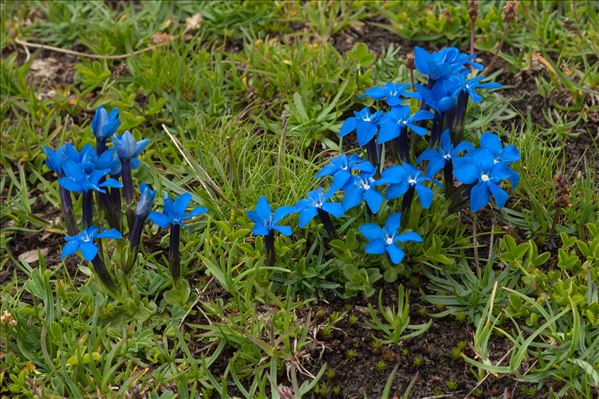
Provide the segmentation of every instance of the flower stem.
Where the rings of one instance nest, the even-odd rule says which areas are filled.
[[[333,239],[336,237],[336,230],[334,226],[329,213],[325,211],[320,208],[317,208],[318,214],[330,238]]]
[[[380,156],[380,145],[377,145],[375,140],[374,137],[371,141],[366,144],[366,148],[369,161],[378,169],[379,165]]]
[[[451,159],[448,159],[445,163],[443,170],[444,170],[444,174],[445,188],[446,196],[449,197],[454,188],[453,177],[453,164]]]
[[[100,255],[97,255],[92,261],[93,266],[100,279],[105,286],[107,288],[114,293],[115,289],[114,283]]]
[[[96,138],[96,152],[99,157],[106,149],[106,141],[103,139]]]
[[[69,191],[60,185],[59,192],[62,205],[62,209],[65,226],[67,230],[68,235],[73,236],[78,234],[78,230],[76,224],[73,212],[72,199]]]
[[[89,190],[84,192],[83,196],[82,209],[83,216],[82,223],[85,228],[91,226],[93,218],[93,190]]]
[[[452,138],[455,143],[457,143],[461,141],[463,137],[465,116],[469,100],[469,96],[466,91],[462,91],[459,95],[455,109],[456,109],[455,116],[451,130]]]
[[[405,220],[406,224],[409,218],[409,214],[408,212],[410,208],[411,204],[413,200],[415,190],[415,186],[411,184],[407,191],[404,195],[402,201],[401,207],[402,221],[403,223]]]
[[[407,135],[407,127],[406,129],[405,127],[400,129],[400,134],[397,138],[397,143],[398,161],[407,161],[409,149]]]
[[[129,235],[130,246],[129,249],[129,256],[125,270],[125,274],[128,274],[131,269],[136,258],[141,241],[142,236],[143,226],[147,217],[147,213],[142,215],[136,215],[132,230]]]
[[[169,263],[170,271],[174,281],[177,281],[180,277],[180,250],[179,246],[180,238],[180,226],[176,224],[172,224],[170,227],[169,254]]]
[[[130,160],[122,160],[122,173],[123,193],[125,204],[128,226],[130,232],[133,227],[134,219],[135,216],[133,207],[134,205],[134,191],[132,178],[131,165]]]
[[[274,238],[275,238],[273,230],[270,230],[268,235],[265,236],[265,245],[267,257],[266,258],[266,265],[270,266],[274,265],[274,264],[276,260],[276,256],[274,242]]]
[[[115,220],[115,228],[121,232],[121,215],[122,217],[121,208],[121,197],[120,188],[112,187],[114,188],[110,188],[110,193],[109,204]]]
[[[435,112],[435,113],[431,130],[431,144],[436,145],[439,141],[441,134],[443,130],[443,115],[437,112]]]

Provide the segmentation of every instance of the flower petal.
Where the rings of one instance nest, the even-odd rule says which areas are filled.
[[[421,203],[423,209],[427,209],[431,207],[433,197],[433,193],[431,189],[421,184],[416,184],[415,188]]]
[[[362,202],[363,196],[363,192],[358,188],[354,188],[354,189],[346,191],[345,195],[343,199],[343,206],[346,211],[351,209],[357,206]]]
[[[356,125],[358,120],[354,117],[349,117],[351,118],[346,119],[343,124],[341,128],[339,133],[339,137],[343,137],[345,136],[356,129]]]
[[[345,211],[343,206],[341,203],[333,202],[327,202],[322,205],[322,209],[337,218],[339,218],[343,216]]]
[[[364,198],[371,212],[376,214],[380,209],[381,206],[384,199],[383,195],[375,190],[371,189],[364,192]]]
[[[504,190],[496,184],[492,183],[489,183],[488,186],[495,200],[497,205],[500,209],[504,207],[508,199],[508,195],[505,190]]]
[[[267,200],[264,196],[260,196],[257,202],[255,210],[257,214],[261,219],[266,220],[270,219],[271,215],[271,209],[270,205]]]
[[[92,261],[96,256],[98,252],[98,248],[97,247],[94,243],[90,242],[86,242],[81,244],[80,249],[84,259],[88,261]]]
[[[300,228],[304,228],[317,214],[317,209],[314,207],[307,207],[300,213],[299,218],[298,225]]]
[[[359,229],[360,233],[364,235],[367,240],[372,241],[376,239],[382,239],[385,235],[384,230],[379,226],[375,224],[365,224],[359,227]]]
[[[464,184],[471,184],[478,180],[479,175],[479,171],[477,167],[469,160],[462,158],[458,160],[454,160],[454,168],[453,173],[457,180]]]
[[[386,247],[386,251],[392,263],[397,264],[399,264],[403,259],[405,255],[403,250],[398,247],[395,245],[390,245]]]
[[[487,186],[487,183],[483,182],[479,182],[472,188],[470,196],[470,207],[473,212],[477,212],[488,204],[490,197],[489,190]]]
[[[80,246],[80,241],[70,241],[64,246],[63,247],[61,253],[61,259],[65,259],[64,258],[73,254],[76,253]]]
[[[180,216],[184,215],[186,209],[191,201],[192,197],[193,196],[189,193],[184,193],[179,196],[173,201],[173,211],[175,215]]]
[[[122,234],[117,230],[113,228],[97,234],[96,233],[96,237],[99,238],[114,239],[118,239],[122,238]]]
[[[418,233],[414,232],[406,232],[408,233],[403,233],[396,236],[395,235],[394,241],[398,241],[403,243],[406,242],[416,242],[420,243],[424,241],[423,240],[422,238]]]
[[[389,234],[393,234],[397,231],[400,226],[401,222],[401,214],[402,213],[398,212],[393,214],[388,217],[385,226],[385,228]]]
[[[383,238],[377,238],[367,243],[365,247],[365,253],[370,254],[380,255],[385,253],[386,246],[385,241]]]
[[[289,226],[285,226],[273,225],[272,228],[273,229],[277,231],[286,236],[291,236],[292,234],[292,228]]]
[[[298,212],[297,211],[296,207],[292,206],[282,206],[275,210],[273,216],[273,222],[277,222],[289,215],[293,213]]]
[[[165,215],[159,212],[153,211],[149,214],[148,218],[154,223],[158,225],[162,228],[166,228],[171,224],[171,220]]]

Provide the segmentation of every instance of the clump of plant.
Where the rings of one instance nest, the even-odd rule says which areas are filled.
[[[320,225],[326,232],[321,241],[331,249],[346,279],[346,291],[350,294],[359,291],[372,296],[374,283],[383,277],[392,282],[398,277],[408,243],[422,243],[425,239],[416,231],[403,231],[413,213],[418,216],[421,212],[411,212],[416,198],[422,210],[430,209],[435,197],[441,193],[452,203],[451,210],[457,210],[468,200],[473,214],[480,211],[493,200],[499,209],[509,200],[505,185],[517,186],[520,176],[510,166],[520,158],[520,152],[512,145],[504,145],[495,133],[483,132],[476,146],[463,138],[477,136],[476,132],[464,132],[464,124],[469,103],[478,103],[484,100],[478,90],[502,88],[501,84],[487,81],[485,76],[478,73],[484,66],[474,61],[475,55],[461,53],[457,48],[445,48],[433,54],[417,46],[414,53],[414,67],[419,73],[411,83],[391,82],[371,88],[360,97],[380,102],[378,110],[365,106],[344,121],[339,132],[340,138],[355,133],[358,145],[364,149],[363,153],[342,153],[332,158],[316,175],[316,179],[327,179],[328,183],[310,192],[292,207],[284,206],[271,214],[265,199],[261,198],[255,210],[247,214],[254,223],[253,234],[265,236],[266,263],[272,265],[275,260],[274,232],[291,236],[292,228],[277,225],[283,218],[296,213],[299,227],[307,230],[312,224],[319,240]],[[356,228],[368,240],[363,249],[366,255],[385,256],[376,266],[369,267],[373,260],[358,253],[359,245],[354,239]],[[348,223],[335,222],[343,217],[350,218]],[[341,224],[346,239],[338,233]],[[442,189],[438,194],[434,189],[434,185]],[[375,223],[381,218],[382,224]]]
[[[150,142],[147,138],[137,141],[131,132],[127,131],[120,135],[115,135],[120,126],[119,111],[116,107],[109,114],[102,105],[97,110],[91,124],[91,130],[95,137],[95,147],[88,143],[79,151],[68,142],[54,150],[45,146],[46,166],[57,175],[63,215],[67,232],[65,238],[66,244],[62,249],[61,257],[64,258],[79,252],[84,260],[88,261],[105,288],[113,295],[119,297],[131,288],[127,282],[127,276],[131,273],[142,247],[145,222],[149,219],[163,228],[170,228],[169,267],[174,282],[180,279],[180,229],[187,220],[206,212],[206,208],[196,208],[186,212],[193,196],[185,192],[173,200],[164,192],[164,212],[151,212],[156,193],[145,182],[136,187],[132,172],[140,166],[139,157]],[[109,255],[102,241],[107,239],[118,240],[113,255]],[[77,223],[75,216],[76,202],[81,199],[81,222]],[[127,245],[120,244],[124,232],[127,237]],[[109,146],[110,138],[113,145]]]

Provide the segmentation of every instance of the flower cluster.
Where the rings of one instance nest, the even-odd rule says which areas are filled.
[[[92,131],[96,139],[96,147],[88,144],[78,150],[69,143],[62,145],[55,150],[44,146],[47,167],[58,176],[60,196],[67,234],[64,240],[68,243],[63,247],[61,258],[80,252],[84,259],[92,263],[101,281],[111,290],[115,289],[114,280],[105,264],[101,246],[95,243],[100,239],[121,239],[123,229],[127,227],[130,253],[124,270],[127,274],[139,250],[144,224],[147,218],[164,228],[171,226],[170,266],[174,279],[179,278],[179,228],[185,220],[206,212],[206,208],[197,208],[188,213],[184,213],[191,200],[191,194],[185,193],[173,201],[164,193],[164,214],[151,211],[156,193],[145,182],[139,185],[139,201],[135,204],[135,188],[131,172],[140,166],[138,157],[151,141],[145,139],[137,141],[131,132],[126,131],[121,135],[115,135],[120,126],[119,111],[116,107],[109,114],[103,106],[97,109],[91,125]],[[82,225],[80,230],[74,217],[72,193],[82,195]],[[124,208],[127,219],[126,227],[122,227],[121,219],[123,214],[121,196],[124,200]],[[107,230],[97,226],[104,221],[111,227]],[[113,147],[108,149],[108,139],[112,139]],[[95,207],[100,209],[104,212],[95,212]]]
[[[434,53],[415,47],[415,66],[425,79],[419,84],[388,83],[369,89],[361,97],[385,102],[383,109],[375,110],[365,106],[344,121],[339,132],[341,138],[355,132],[358,145],[366,149],[368,161],[357,155],[342,154],[332,159],[316,174],[317,179],[330,176],[332,180],[329,189],[319,188],[309,193],[293,207],[281,207],[272,214],[265,197],[261,197],[255,210],[247,214],[255,224],[254,234],[267,236],[266,244],[269,262],[274,262],[274,231],[291,236],[291,227],[278,225],[282,218],[294,213],[299,213],[298,227],[305,228],[317,215],[331,238],[335,236],[335,228],[331,217],[340,218],[348,211],[365,203],[371,217],[379,213],[385,203],[392,209],[394,199],[401,198],[400,212],[396,212],[387,218],[384,229],[374,224],[363,224],[358,230],[369,240],[364,251],[370,254],[386,254],[393,264],[400,263],[405,255],[397,244],[409,241],[421,242],[422,238],[415,232],[398,234],[402,214],[407,218],[413,200],[416,195],[422,208],[427,209],[431,207],[434,197],[433,185],[443,187],[436,177],[442,170],[446,195],[458,190],[470,196],[470,208],[474,213],[485,207],[493,196],[497,206],[502,209],[508,198],[507,192],[501,186],[506,179],[515,188],[520,176],[509,166],[520,158],[518,150],[512,145],[503,146],[497,134],[486,132],[481,136],[479,148],[462,139],[464,122],[469,99],[476,103],[484,100],[477,90],[502,88],[501,83],[485,82],[485,75],[470,76],[472,71],[482,70],[483,66],[475,61],[475,55],[461,53],[457,48],[446,48]],[[395,159],[396,164],[383,169],[381,159]],[[429,147],[417,154],[424,141]],[[343,197],[340,203],[334,200],[338,195]],[[387,190],[379,191],[384,185]]]

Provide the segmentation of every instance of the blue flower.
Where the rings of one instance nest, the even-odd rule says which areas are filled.
[[[355,130],[357,134],[357,138],[359,146],[364,146],[372,140],[377,133],[378,129],[378,121],[383,112],[378,111],[372,115],[366,106],[365,108],[358,112],[354,111],[354,117],[351,117],[345,120],[338,136],[343,137]]]
[[[151,210],[156,193],[146,184],[142,183],[140,186],[140,198],[137,205],[135,214],[139,216],[142,215],[147,215]]]
[[[342,187],[351,179],[353,171],[359,171],[371,173],[375,172],[375,167],[369,162],[356,155],[347,156],[346,154],[342,154],[334,158],[329,159],[330,164],[325,166],[316,174],[316,178],[320,178],[326,176],[333,176],[333,183],[330,190],[335,191]]]
[[[96,111],[92,121],[92,130],[95,137],[100,141],[104,141],[113,135],[117,131],[120,126],[119,112],[118,108],[113,108],[109,115],[106,110],[102,105]]]
[[[360,205],[364,199],[371,212],[376,214],[379,211],[384,198],[382,194],[375,190],[374,186],[375,180],[372,173],[363,172],[360,176],[352,176],[352,179],[348,182],[344,188],[345,194],[343,201],[343,206],[346,211]]]
[[[403,250],[397,246],[397,243],[411,242],[423,242],[422,237],[415,232],[397,234],[401,219],[401,213],[395,213],[388,217],[384,229],[375,224],[366,224],[359,227],[359,230],[369,241],[365,248],[366,254],[372,254],[381,255],[386,253],[393,264],[399,264],[404,258],[405,254]]]
[[[150,220],[162,228],[166,228],[172,225],[184,226],[184,222],[189,219],[207,212],[207,208],[194,208],[188,213],[185,212],[192,198],[191,193],[184,193],[179,196],[172,202],[167,192],[163,193],[164,205],[164,213],[153,211],[148,215]]]
[[[104,187],[114,187],[119,188],[123,185],[114,179],[110,178],[101,183],[101,179],[110,171],[107,169],[94,169],[88,173],[81,164],[76,163],[70,159],[63,162],[63,169],[65,176],[59,179],[59,184],[66,189],[74,192],[83,193],[92,190],[105,193]]]
[[[111,176],[115,177],[120,175],[122,166],[121,162],[116,153],[116,149],[112,148],[105,151],[95,160],[95,167],[98,169],[108,169]]]
[[[361,96],[358,98],[369,97],[378,100],[385,99],[387,104],[392,107],[394,107],[402,105],[402,101],[401,97],[410,98],[415,98],[420,100],[420,95],[416,92],[407,92],[406,90],[411,86],[410,84],[392,83],[387,83],[381,87],[374,87],[368,90]]]
[[[414,50],[415,62],[416,69],[427,76],[434,81],[446,78],[465,69],[465,64],[472,66],[479,70],[484,69],[482,65],[472,61],[476,56],[472,54],[461,53],[456,47],[445,48],[435,53],[430,53],[420,47],[416,46]]]
[[[448,78],[436,81],[432,89],[416,84],[416,89],[421,95],[426,104],[438,113],[442,114],[452,109],[456,104],[458,95],[461,91],[463,87],[463,80],[456,76],[452,76]]]
[[[62,175],[63,162],[67,159],[66,151],[66,147],[67,146],[63,145],[58,147],[54,152],[49,146],[44,146],[44,151],[46,155],[46,164],[49,170],[53,171],[59,175]]]
[[[136,141],[133,135],[128,131],[127,131],[121,136],[118,135],[113,138],[113,142],[117,151],[118,156],[121,161],[125,161],[130,160],[138,156],[145,148],[151,141],[147,139]]]
[[[424,120],[428,120],[432,119],[434,115],[430,112],[425,110],[420,110],[410,117],[410,108],[407,106],[394,107],[391,111],[384,114],[380,121],[378,140],[378,144],[382,144],[400,136],[402,129],[406,129],[408,128],[420,136],[424,136],[427,132],[427,130],[420,126],[416,125],[416,122]]]
[[[501,181],[510,177],[510,172],[506,162],[495,162],[493,154],[487,150],[479,149],[462,158],[458,158],[454,160],[454,175],[462,184],[474,184],[470,193],[470,207],[473,212],[477,212],[489,203],[491,193],[500,209],[507,203],[508,195],[500,186]]]
[[[118,230],[113,229],[102,231],[97,227],[91,226],[83,229],[80,234],[73,236],[66,236],[64,240],[68,243],[62,248],[61,255],[61,259],[76,253],[79,249],[83,258],[88,261],[92,261],[96,256],[99,250],[93,241],[96,239],[108,238],[109,239],[118,239],[122,238],[122,234]]]
[[[436,149],[427,149],[418,157],[417,161],[418,165],[424,161],[428,161],[427,170],[427,175],[432,177],[433,176],[444,167],[445,163],[457,157],[461,152],[474,150],[473,145],[466,141],[462,141],[458,145],[454,147],[450,139],[449,128],[442,133],[439,147]]]
[[[377,186],[385,184],[390,184],[385,196],[389,200],[402,196],[413,186],[418,196],[421,204],[424,209],[428,209],[432,203],[433,193],[431,189],[422,184],[426,181],[432,181],[437,184],[435,180],[427,176],[420,170],[408,163],[404,162],[402,165],[390,167],[383,171],[380,179],[375,182]]]
[[[251,221],[255,223],[251,232],[255,235],[267,236],[274,230],[279,232],[284,235],[289,236],[292,234],[292,230],[290,226],[282,226],[278,224],[282,219],[291,214],[296,212],[296,208],[292,206],[281,206],[272,213],[270,205],[264,196],[260,196],[256,205],[255,210],[246,212]]]
[[[520,160],[520,151],[513,145],[502,146],[500,138],[496,135],[490,132],[484,132],[481,137],[480,142],[480,147],[492,153],[494,158],[494,163],[505,163],[510,164]],[[510,175],[509,178],[513,188],[517,187],[520,178],[519,174],[510,168],[508,170]]]
[[[480,83],[481,80],[485,79],[485,75],[481,75],[465,81],[464,89],[472,99],[474,103],[482,102],[483,98],[474,90],[479,88],[486,89],[496,89],[501,88],[504,86],[497,82],[488,82]]]
[[[330,214],[338,218],[344,216],[344,209],[342,203],[330,202],[329,200],[333,194],[330,190],[326,194],[321,187],[317,189],[309,192],[306,199],[300,200],[296,205],[296,211],[300,213],[299,218],[299,227],[303,228],[318,214],[318,210],[321,210]]]

